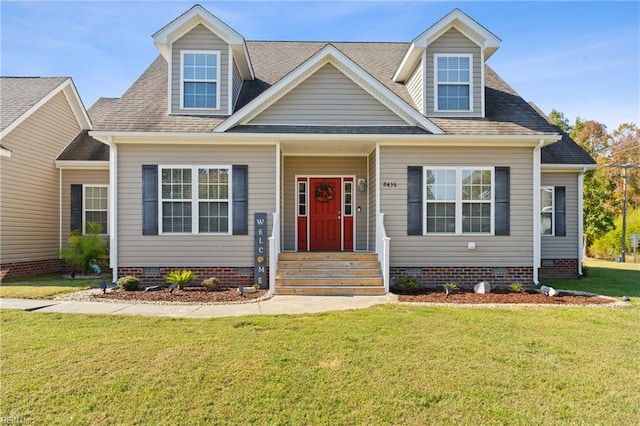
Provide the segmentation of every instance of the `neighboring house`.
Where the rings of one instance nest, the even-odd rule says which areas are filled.
[[[63,207],[71,205],[79,185],[107,185],[111,263],[115,277],[133,273],[149,283],[158,282],[170,269],[189,268],[202,278],[214,275],[231,284],[250,284],[267,261],[270,288],[277,293],[373,294],[386,292],[395,277],[412,274],[431,287],[453,281],[466,286],[484,279],[503,286],[517,281],[532,286],[541,274],[579,276],[581,269],[582,175],[596,165],[592,159],[523,99],[484,63],[501,45],[497,37],[457,8],[408,43],[366,42],[308,42],[248,41],[198,4],[152,36],[160,55],[121,98],[100,100],[91,110],[91,137],[110,146],[109,182],[106,169],[96,170],[82,139],[71,145],[57,162],[63,167]],[[257,213],[267,213],[268,259],[254,254],[258,228],[254,224]],[[74,211],[63,211],[64,227],[74,220]],[[67,180],[75,163],[91,168],[73,171],[74,180]],[[329,274],[316,275],[318,266]],[[377,272],[368,279],[370,266]]]
[[[57,78],[1,77],[0,82],[0,145],[0,269],[0,279],[60,271],[60,264],[57,253],[62,241],[61,218],[61,175],[53,162],[70,142],[87,131],[92,125],[71,79],[64,77]]]

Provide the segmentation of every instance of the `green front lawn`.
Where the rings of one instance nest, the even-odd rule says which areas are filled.
[[[101,280],[106,280],[108,285],[111,281],[111,276],[98,277],[89,279],[73,279],[63,278],[58,274],[25,279],[0,282],[0,298],[50,299],[62,294],[83,290],[90,288],[98,288]]]
[[[639,308],[636,301],[628,308],[457,308],[386,305],[360,310],[318,314],[209,319],[205,320],[61,314],[2,310],[1,393],[0,418],[28,419],[33,424],[111,425],[116,424],[505,424],[635,424],[640,416],[640,350]]]

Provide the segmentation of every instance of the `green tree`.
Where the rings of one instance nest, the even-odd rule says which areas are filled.
[[[554,108],[548,116],[552,123],[557,126],[566,133],[568,133],[572,130],[569,124],[569,120],[565,117],[564,113],[557,111]]]

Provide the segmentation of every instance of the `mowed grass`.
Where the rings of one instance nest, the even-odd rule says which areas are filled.
[[[0,298],[50,299],[62,294],[83,290],[93,287],[98,288],[101,280],[106,280],[107,284],[111,282],[111,276],[98,277],[89,279],[73,279],[63,278],[58,274],[31,278],[27,278],[19,280],[5,281],[0,282]]]
[[[583,262],[586,272],[586,276],[576,280],[572,279],[540,279],[543,284],[559,289],[576,290],[591,292],[616,297],[626,296],[633,297],[640,297],[640,263],[622,263],[600,260],[590,259]]]
[[[1,418],[27,419],[34,424],[115,425],[120,424],[453,424],[636,424],[640,416],[640,327],[640,310],[635,302],[624,308],[460,308],[383,305],[367,309],[309,315],[260,316],[201,320],[2,311]]]
[[[579,280],[556,280],[556,288],[572,288],[615,296],[635,296],[629,306],[622,308],[547,307],[495,308],[458,308],[387,305],[361,310],[309,315],[226,318],[207,320],[61,314],[0,310],[2,323],[0,417],[17,423],[93,425],[136,424],[636,424],[640,414],[640,329],[639,272],[634,265],[589,262],[589,277]]]

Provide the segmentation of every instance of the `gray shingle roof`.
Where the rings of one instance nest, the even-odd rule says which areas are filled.
[[[78,134],[74,140],[67,146],[56,160],[75,161],[109,161],[109,146],[88,135],[88,131],[84,130]]]
[[[67,77],[0,77],[0,130],[4,130],[52,91],[69,78]]]
[[[121,98],[98,101],[103,103],[91,108],[96,110],[91,115],[95,130],[141,132],[210,132],[228,117],[217,117],[174,115],[167,114],[167,64],[163,56],[159,56]],[[519,135],[556,134],[560,131],[525,101],[489,67],[485,65],[485,99],[486,117],[445,118],[435,117],[429,119],[447,134],[472,135]],[[290,42],[255,41],[246,43],[255,74],[255,80],[244,82],[235,111],[244,108],[248,103],[287,75],[329,43],[323,42]],[[409,43],[340,42],[332,44],[373,77],[389,89],[410,106],[415,107],[405,85],[393,82],[392,77],[408,48]],[[577,150],[583,151],[566,135],[567,139],[557,143],[557,147],[543,150],[543,163],[588,164],[592,162]],[[294,128],[274,128],[250,126],[241,126],[229,131],[238,132],[245,130],[267,132],[292,132]],[[324,132],[330,129],[302,126],[301,133],[308,133],[316,130]],[[335,126],[332,131],[340,131]]]
[[[273,134],[277,133],[286,134],[375,134],[381,135],[410,134],[431,134],[430,132],[416,126],[313,126],[291,125],[240,125],[228,130],[228,133],[258,133]]]

